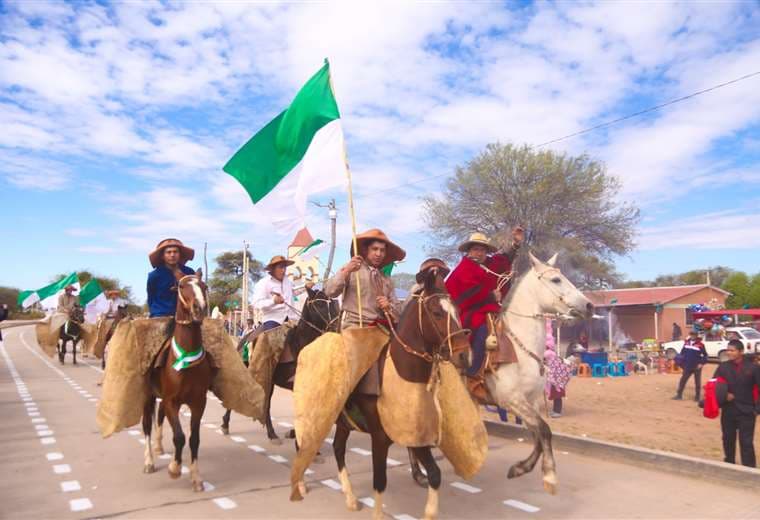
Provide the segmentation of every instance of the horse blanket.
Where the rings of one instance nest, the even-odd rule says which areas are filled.
[[[35,333],[38,344],[45,354],[52,358],[56,355],[58,343],[60,335],[60,329],[65,325],[68,320],[68,315],[64,313],[54,313],[34,323],[35,325]],[[94,326],[86,323],[79,324],[80,330],[80,337],[84,344],[84,351],[88,352],[94,343],[96,336],[96,330]]]
[[[125,319],[119,323],[109,344],[109,358],[104,377],[102,394],[97,411],[97,423],[104,438],[140,422],[144,403],[150,391],[150,370],[156,357],[167,341],[166,330],[170,318],[149,318],[133,320]],[[210,390],[221,400],[224,407],[263,422],[264,390],[249,376],[230,336],[225,332],[222,320],[205,319],[202,326],[202,334],[204,347],[218,368]]]
[[[248,371],[251,376],[264,390],[267,395],[272,385],[274,372],[285,346],[285,340],[287,333],[290,329],[284,326],[281,326],[265,331],[258,335],[249,355],[249,364]],[[269,395],[264,396],[268,399]]]

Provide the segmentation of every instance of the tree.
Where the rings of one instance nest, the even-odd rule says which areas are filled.
[[[222,252],[215,259],[217,266],[209,279],[209,299],[211,307],[217,306],[224,311],[227,301],[240,301],[242,297],[243,250]],[[249,281],[251,286],[261,278],[264,265],[253,257],[248,250],[249,268]]]
[[[431,252],[453,261],[455,255],[455,245],[477,230],[495,238],[500,245],[505,245],[511,227],[519,223],[528,230],[531,248],[544,260],[556,252],[560,252],[559,265],[572,281],[585,288],[609,286],[621,280],[611,263],[612,255],[624,255],[633,250],[635,227],[639,219],[639,210],[634,204],[618,201],[620,181],[607,173],[604,164],[585,155],[574,157],[549,151],[535,151],[527,147],[497,144],[488,144],[485,150],[463,167],[458,167],[441,195],[424,197],[424,218],[438,244]],[[519,271],[527,268],[526,254],[518,263]]]
[[[726,299],[726,307],[732,309],[741,308],[744,304],[748,303],[748,299],[750,288],[750,280],[746,273],[742,272],[735,272],[726,279],[721,287],[732,294]]]
[[[8,305],[9,309],[16,309],[18,297],[20,293],[19,289],[11,287],[0,286],[0,305],[4,304]]]
[[[754,275],[750,281],[747,293],[747,299],[745,303],[751,308],[760,308],[760,272],[759,274]]]
[[[391,279],[395,288],[400,289],[405,291],[409,291],[416,282],[415,275],[410,273],[399,272],[391,274]]]

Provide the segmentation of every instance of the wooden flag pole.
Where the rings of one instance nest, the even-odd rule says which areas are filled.
[[[352,176],[347,157],[347,147],[343,138],[343,156],[347,177],[348,200],[349,206],[349,213],[351,221],[352,231],[352,236],[353,252],[355,256],[360,254],[358,248],[356,236],[356,222],[352,188]],[[363,318],[360,277],[358,270],[355,274],[357,299],[359,315],[359,326],[363,328]],[[334,89],[331,71],[329,77],[329,84],[334,98],[337,99]],[[324,62],[328,63],[327,58]]]

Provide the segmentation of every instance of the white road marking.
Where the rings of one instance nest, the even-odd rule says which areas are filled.
[[[355,448],[350,448],[350,452],[351,451],[358,454],[363,456],[367,456],[371,455],[371,451],[360,448],[354,447]]]
[[[40,439],[41,444],[46,445],[56,444],[56,439],[53,437],[44,437]]]
[[[216,426],[217,425],[213,424],[207,423],[209,424],[204,424],[205,427],[212,429],[216,428]]]
[[[32,402],[28,403],[24,403],[24,407],[25,406],[28,408],[36,407],[36,403]]]
[[[468,492],[473,494],[478,493],[482,491],[481,489],[461,482],[451,482],[451,486]]]
[[[91,509],[93,506],[92,502],[87,498],[81,498],[77,499],[71,500],[69,502],[71,512],[75,512],[82,511]]]
[[[334,438],[330,437],[327,437],[324,442],[329,444],[333,444],[334,442]]]
[[[230,439],[235,442],[239,443],[243,443],[247,441],[246,440],[244,437],[238,436],[230,436]]]
[[[128,434],[134,436],[142,435],[141,434],[141,432],[137,430],[128,430]]]
[[[387,458],[386,462],[388,466],[394,467],[403,464],[399,461],[391,458]]]
[[[283,464],[288,462],[286,458],[280,455],[269,455],[268,458],[269,458],[275,462]]]
[[[223,431],[221,429],[217,429],[216,431],[215,429],[216,433],[221,434],[223,434]]]
[[[322,484],[332,489],[337,491],[341,491],[342,489],[341,484],[338,482],[332,479],[328,479],[321,481]]]
[[[250,445],[247,447],[257,453],[265,453],[266,451],[266,449],[260,446],[256,445]]]
[[[140,438],[139,440],[138,438],[138,442],[139,442],[144,445],[146,444],[146,440],[144,438]]]
[[[61,474],[70,473],[71,469],[70,465],[66,464],[59,464],[53,466],[53,470],[55,474]]]
[[[308,468],[307,468],[304,473],[306,475],[311,475],[315,473],[314,471]]]
[[[32,417],[36,417],[40,415],[40,413],[38,412],[28,412],[28,416]]]
[[[189,469],[185,466],[183,465],[181,469],[181,474],[187,474],[189,473]]]
[[[417,520],[416,518],[407,514],[397,514],[399,515],[395,515],[392,517],[396,520]]]
[[[215,490],[215,486],[212,484],[206,481],[203,481],[203,486],[204,492],[210,492],[214,490]]]
[[[46,457],[48,461],[60,460],[64,458],[63,454],[58,452],[50,452],[46,454]]]
[[[34,427],[38,430],[44,430],[49,428],[50,427],[46,424],[35,424]],[[35,420],[31,421],[34,422],[34,421]]]
[[[278,422],[278,426],[279,425],[285,428],[293,428],[293,424],[292,424],[288,422]]]
[[[212,500],[216,505],[222,509],[227,510],[233,509],[237,507],[237,505],[234,501],[227,497],[217,498]]]
[[[167,460],[165,459],[171,459],[172,457],[172,455],[167,453],[163,454],[158,457],[161,459]]]
[[[68,492],[77,491],[81,490],[81,486],[79,482],[75,480],[70,481],[65,481],[60,483],[61,488],[63,492]]]
[[[27,396],[28,397],[22,397],[22,401],[32,401],[32,398]]]
[[[38,436],[43,437],[50,436],[54,433],[53,432],[52,430],[41,430],[36,432]]]
[[[514,499],[504,500],[503,504],[529,513],[534,513],[540,511],[540,508]]]
[[[374,498],[370,497],[359,498],[359,502],[370,508],[374,508],[375,507],[375,503]],[[385,504],[383,504],[383,507],[385,507]]]
[[[89,398],[88,401],[92,402],[96,402],[99,400],[96,398]]]

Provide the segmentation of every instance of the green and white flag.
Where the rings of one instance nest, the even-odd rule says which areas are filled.
[[[292,233],[305,226],[307,199],[309,195],[342,186],[346,178],[346,170],[343,134],[338,107],[331,87],[329,64],[325,59],[325,64],[299,91],[290,106],[258,132],[228,161],[223,170],[238,180],[248,193],[257,210],[261,211],[281,233]]]
[[[79,290],[80,286],[76,272],[71,274],[54,283],[39,289],[23,291],[19,294],[18,303],[22,308],[27,308],[39,302],[42,307],[46,309],[56,308],[58,297],[68,285],[73,285],[75,289],[75,295]]]
[[[309,260],[314,257],[326,248],[326,244],[322,239],[317,239],[297,252],[294,256],[299,258],[303,260]]]
[[[89,323],[96,323],[98,315],[108,311],[109,307],[109,303],[102,289],[96,279],[93,278],[83,286],[79,294],[80,304],[85,308],[85,320]]]

